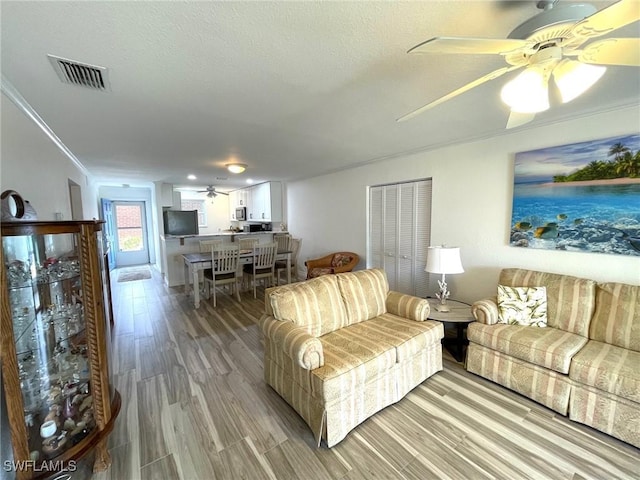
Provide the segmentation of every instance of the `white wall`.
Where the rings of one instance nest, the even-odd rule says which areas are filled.
[[[502,136],[405,156],[323,176],[289,183],[287,188],[288,226],[293,235],[303,239],[300,261],[325,255],[333,251],[353,251],[365,258],[366,251],[367,186],[425,178],[433,178],[432,232],[431,245],[460,246],[465,273],[446,277],[454,298],[470,302],[494,293],[500,269],[507,267],[520,267],[585,277],[600,281],[616,281],[640,285],[640,257],[517,248],[509,246],[513,179],[513,161],[516,152],[637,132],[639,121],[638,108],[625,108],[554,125],[548,125],[524,131],[507,132]],[[366,260],[362,260],[358,268],[366,267]]]
[[[34,207],[40,220],[56,220],[56,213],[61,213],[64,220],[71,220],[71,203],[68,182],[69,178],[81,187],[84,219],[100,218],[95,200],[97,196],[97,187],[89,176],[64,155],[46,135],[10,101],[2,95],[0,110],[1,114],[0,187],[2,191],[11,189],[16,191]]]

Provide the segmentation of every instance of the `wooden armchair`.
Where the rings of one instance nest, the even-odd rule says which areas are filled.
[[[340,273],[352,271],[359,262],[359,257],[356,253],[350,252],[338,252],[327,255],[321,258],[308,260],[304,263],[307,267],[307,279],[314,278],[322,275]]]

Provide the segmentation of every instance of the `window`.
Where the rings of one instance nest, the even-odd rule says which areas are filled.
[[[181,210],[197,210],[198,214],[198,219],[199,227],[206,227],[207,225],[206,211],[205,204],[205,200],[201,199],[181,199]]]

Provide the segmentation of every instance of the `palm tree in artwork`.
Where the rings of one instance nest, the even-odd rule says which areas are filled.
[[[630,151],[626,151],[620,158],[617,162],[616,167],[616,173],[624,175],[628,177],[636,177],[640,176],[640,150],[633,155]]]
[[[609,157],[613,156],[616,161],[620,161],[624,155],[625,153],[630,151],[630,149],[621,143],[617,142],[610,147],[608,155]]]

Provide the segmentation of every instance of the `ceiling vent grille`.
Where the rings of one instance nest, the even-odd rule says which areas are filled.
[[[108,68],[86,64],[48,54],[47,56],[54,68],[58,76],[63,83],[71,84],[81,86],[95,90],[104,91],[109,91],[110,87],[108,79]]]

